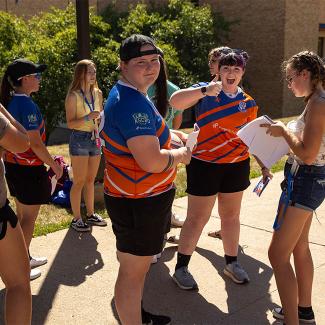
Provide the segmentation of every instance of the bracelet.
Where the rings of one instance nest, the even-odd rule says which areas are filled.
[[[166,172],[168,170],[173,166],[174,160],[174,156],[171,151],[168,151],[168,161],[166,166],[162,172]]]
[[[268,170],[268,168],[264,166],[261,168],[261,171]]]
[[[84,117],[85,121],[90,121],[90,119],[88,115],[85,115]]]

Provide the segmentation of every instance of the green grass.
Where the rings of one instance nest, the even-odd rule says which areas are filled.
[[[43,205],[40,210],[39,215],[36,221],[34,232],[34,236],[40,236],[63,229],[68,228],[72,218],[72,214],[71,210],[53,205]],[[186,195],[185,191],[186,189],[186,171],[185,166],[181,164],[178,167],[177,177],[175,181],[177,189],[176,192],[176,198],[182,197]],[[70,163],[68,148],[67,143],[62,145],[48,147],[49,151],[52,155],[58,154],[62,155],[67,163]],[[251,167],[250,178],[255,178],[261,176],[261,170],[255,159],[252,156],[251,161]],[[104,218],[108,218],[106,210],[102,201],[96,203],[95,209],[97,213],[101,214]],[[284,165],[286,158],[284,157],[272,167],[271,172],[277,172],[283,170]],[[285,123],[294,117],[281,119]],[[12,198],[10,198],[12,206],[14,206],[14,202]],[[185,132],[189,132],[193,129],[184,129]],[[100,190],[99,197],[102,197],[102,190]],[[85,215],[85,210],[82,208],[83,215]]]

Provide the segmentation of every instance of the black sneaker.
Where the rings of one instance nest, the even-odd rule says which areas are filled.
[[[143,309],[142,310],[142,324],[145,325],[167,325],[171,324],[171,318],[167,316],[161,315],[155,315],[148,312]]]
[[[71,223],[71,227],[75,230],[79,232],[85,232],[90,231],[90,227],[85,223],[83,221],[80,217],[79,219],[75,220],[74,218]]]
[[[298,310],[298,314],[299,320],[300,322],[305,323],[311,324],[315,323],[315,319],[314,312],[312,311],[309,313],[302,313],[302,312]],[[283,320],[284,319],[284,315],[283,310],[281,307],[275,307],[272,311],[273,317],[277,319]]]
[[[99,226],[103,226],[101,227],[107,226],[107,222],[99,215],[96,213],[95,213],[88,217],[87,215],[87,220],[86,218],[88,224]]]

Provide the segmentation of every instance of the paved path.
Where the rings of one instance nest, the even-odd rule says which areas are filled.
[[[199,292],[187,292],[179,289],[172,281],[169,273],[173,272],[176,260],[176,247],[168,243],[162,257],[157,264],[152,266],[147,278],[144,301],[148,310],[171,315],[174,325],[186,324],[207,325],[205,324],[250,325],[279,324],[272,318],[270,309],[279,303],[278,294],[267,255],[267,251],[272,233],[271,229],[279,195],[279,184],[282,176],[279,172],[270,183],[260,199],[251,191],[256,180],[252,181],[253,185],[245,192],[241,219],[240,260],[250,275],[251,283],[244,286],[236,285],[222,274],[224,264],[222,242],[207,236],[207,232],[219,227],[217,208],[213,212],[213,216],[204,230],[190,264],[190,269],[199,284]],[[115,255],[115,241],[110,227],[102,228],[95,227],[90,234],[79,234],[72,230],[65,230],[33,239],[31,251],[36,255],[48,257],[49,263],[42,267],[43,276],[32,282],[33,304],[33,324],[63,325],[68,324],[93,324],[97,325],[118,324],[113,305],[113,289],[118,267]],[[310,239],[315,268],[314,290],[313,295],[317,324],[325,324],[325,307],[324,303],[325,273],[325,204],[319,208],[318,214],[321,224],[315,219],[312,226]],[[186,214],[187,198],[182,198],[175,201],[175,210],[180,214]],[[4,290],[0,290],[0,304],[3,305]],[[173,229],[171,233],[178,233],[179,229]],[[0,310],[0,325],[3,314]],[[0,289],[4,288],[1,282]]]

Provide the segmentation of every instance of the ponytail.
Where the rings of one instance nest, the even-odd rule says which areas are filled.
[[[20,87],[22,83],[22,81],[20,80],[12,80],[8,73],[8,71],[6,70],[1,82],[0,91],[0,102],[4,105],[2,106],[7,107],[11,99],[13,93],[15,89],[15,87]]]
[[[164,60],[160,55],[159,57],[160,67],[160,71],[155,83],[155,96],[156,102],[155,100],[156,107],[161,116],[164,118],[166,117],[168,105],[167,90],[167,76],[166,65]]]

